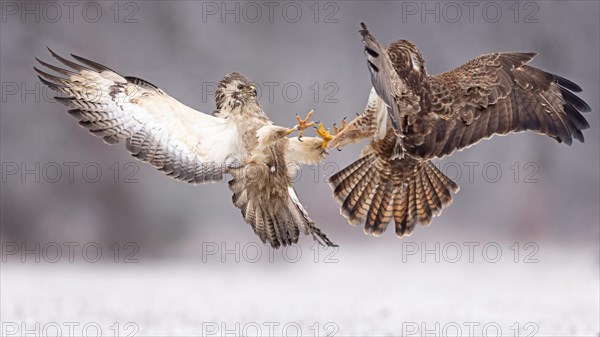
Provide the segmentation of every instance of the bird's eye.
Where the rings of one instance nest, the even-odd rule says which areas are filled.
[[[240,83],[237,87],[238,91],[239,90],[243,89],[244,86],[241,84]]]

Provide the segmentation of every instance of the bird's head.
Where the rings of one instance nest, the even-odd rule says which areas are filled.
[[[401,77],[405,78],[408,76],[417,74],[422,76],[426,76],[425,62],[420,52],[414,44],[406,40],[399,40],[390,44],[387,49],[391,61],[396,71]]]
[[[219,83],[215,95],[215,99],[217,110],[232,110],[250,103],[256,103],[256,98],[257,94],[255,86],[250,81],[248,78],[241,74],[236,72],[226,75]]]

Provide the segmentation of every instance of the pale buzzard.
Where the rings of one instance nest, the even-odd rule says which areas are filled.
[[[581,88],[569,80],[527,65],[535,53],[498,53],[482,55],[451,71],[435,76],[428,75],[425,69],[425,61],[414,44],[405,40],[396,41],[384,49],[362,23],[361,33],[373,86],[365,113],[354,120],[329,144],[333,147],[340,147],[364,138],[371,139],[359,159],[330,178],[335,198],[342,203],[341,212],[355,225],[365,222],[365,234],[381,235],[393,217],[397,236],[409,235],[417,224],[426,225],[453,201],[451,192],[458,192],[459,186],[443,174],[431,161],[453,153],[494,135],[530,130],[553,138],[570,146],[573,138],[584,142],[582,131],[590,126],[580,112],[590,111],[590,106],[571,92],[580,92]]]
[[[212,116],[195,110],[179,102],[151,83],[135,77],[125,77],[104,66],[76,55],[72,55],[79,63],[67,60],[50,50],[51,55],[70,69],[60,68],[36,59],[40,64],[62,76],[52,75],[34,67],[43,83],[65,96],[55,98],[72,109],[68,113],[80,120],[79,124],[109,144],[123,142],[134,157],[150,164],[173,178],[190,183],[202,183],[223,181],[224,175],[229,174],[234,178],[228,182],[233,194],[233,202],[261,240],[276,248],[297,242],[300,232],[311,235],[318,243],[335,246],[315,225],[300,202],[291,182],[297,164],[313,164],[321,160],[325,154],[324,140],[315,137],[287,138],[295,130],[302,131],[313,124],[298,118],[299,124],[292,129],[274,125],[264,112],[256,98],[256,89],[246,77],[238,73],[231,73],[220,81],[215,95],[216,109]]]

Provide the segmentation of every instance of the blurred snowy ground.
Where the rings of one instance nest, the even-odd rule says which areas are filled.
[[[560,244],[535,244],[536,249],[520,244],[518,249],[511,243],[486,243],[473,246],[470,254],[466,243],[440,242],[439,249],[432,243],[421,244],[406,241],[391,250],[367,245],[362,253],[356,250],[323,251],[307,244],[298,249],[271,253],[264,247],[243,245],[234,253],[208,248],[198,260],[166,261],[143,261],[133,264],[114,263],[86,264],[21,263],[17,260],[2,264],[1,291],[2,335],[24,336],[26,332],[37,335],[82,335],[93,336],[100,332],[104,335],[171,336],[203,335],[224,336],[240,335],[285,336],[365,335],[450,336],[597,336],[600,329],[598,249],[593,247],[566,247]]]

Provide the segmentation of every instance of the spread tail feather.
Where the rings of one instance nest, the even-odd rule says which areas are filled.
[[[337,246],[317,227],[300,202],[292,186],[288,186],[287,195],[283,195],[281,199],[277,200],[267,200],[262,196],[251,193],[244,179],[239,177],[234,173],[234,178],[229,183],[229,187],[234,193],[232,199],[235,206],[241,210],[244,220],[251,225],[253,230],[263,243],[268,243],[274,248],[291,245],[297,243],[301,231],[306,235],[311,235],[315,241],[322,245],[331,246]]]
[[[351,224],[356,225],[363,223],[365,234],[381,235],[393,218],[396,226],[396,234],[400,237],[411,234],[416,224],[427,225],[431,222],[432,217],[439,215],[443,209],[452,203],[452,192],[459,191],[459,186],[446,176],[430,161],[422,162],[409,158],[386,160],[378,157],[374,154],[369,154],[361,158],[331,177],[329,181],[334,191],[334,196],[341,204],[341,214],[345,216]]]

